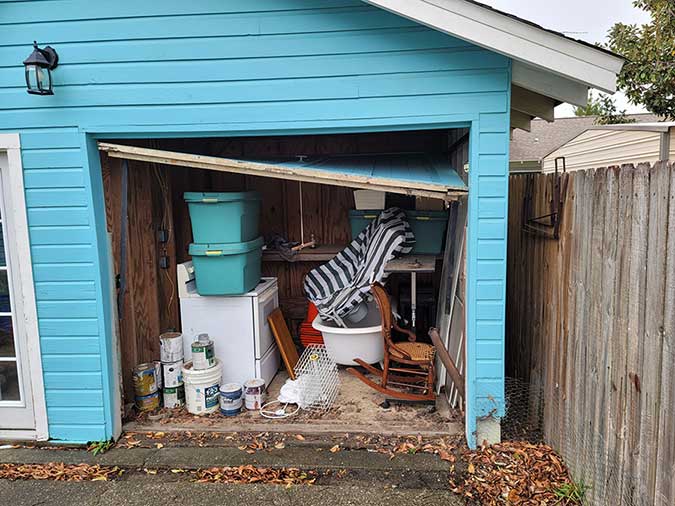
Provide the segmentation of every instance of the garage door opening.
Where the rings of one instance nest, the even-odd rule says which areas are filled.
[[[354,431],[447,433],[461,430],[461,399],[441,364],[438,368],[436,410],[427,406],[394,404],[389,410],[379,407],[384,397],[340,368],[341,391],[331,411],[318,415],[307,411],[281,421],[266,420],[256,411],[245,411],[237,417],[225,418],[218,413],[198,418],[181,409],[163,409],[151,417],[134,409],[133,367],[159,359],[159,334],[172,331],[183,332],[185,339],[194,341],[196,328],[185,329],[185,301],[189,246],[193,241],[189,210],[183,196],[185,192],[230,192],[257,191],[261,196],[260,233],[269,245],[275,237],[295,243],[316,243],[294,254],[269,248],[262,253],[262,279],[257,302],[266,302],[265,280],[275,279],[277,300],[298,350],[302,352],[301,328],[308,316],[308,302],[302,286],[307,272],[330,260],[351,242],[356,189],[371,188],[386,193],[385,206],[411,211],[453,211],[466,194],[468,151],[468,129],[351,134],[260,137],[121,140],[109,139],[100,142],[107,222],[117,287],[120,359],[127,428],[148,428],[161,421],[161,427],[196,430],[201,426],[223,430],[294,430],[301,425],[319,432]],[[461,371],[463,362],[463,323],[454,326],[453,336],[447,334],[448,320],[463,317],[463,244],[455,244],[464,233],[449,233],[438,253],[423,258],[432,267],[415,275],[414,287],[409,271],[389,275],[386,287],[397,304],[397,312],[410,324],[415,291],[417,338],[428,343],[427,328],[440,325],[448,350]],[[273,340],[255,345],[255,370],[269,375],[268,398],[275,399],[287,376]],[[400,172],[401,160],[423,159],[431,161],[420,176],[418,162],[411,166],[411,178],[424,184],[392,186],[385,178],[374,180],[355,168],[381,161],[371,174]],[[208,158],[196,159],[194,155],[254,164],[242,167],[212,167]],[[439,167],[437,174],[447,176],[446,167],[453,167],[452,178],[439,186],[427,167]],[[348,159],[350,177],[336,177],[331,171]],[[215,345],[237,330],[224,329],[221,336],[212,336]],[[257,175],[267,168],[279,173]],[[450,222],[458,217],[450,212]]]

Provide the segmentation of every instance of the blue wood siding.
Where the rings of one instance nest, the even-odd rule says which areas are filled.
[[[489,413],[503,398],[503,334],[510,69],[509,59],[354,0],[184,0],[97,2],[81,0],[45,0],[21,2],[0,1],[0,129],[21,134],[29,222],[51,438],[72,441],[109,438],[112,428],[111,392],[117,376],[111,371],[110,281],[99,162],[94,137],[263,134],[402,129],[468,124],[472,127],[469,253],[469,413],[468,434],[472,434],[476,416]],[[61,63],[54,73],[55,96],[32,97],[24,91],[22,60],[30,53],[32,39],[57,48]]]

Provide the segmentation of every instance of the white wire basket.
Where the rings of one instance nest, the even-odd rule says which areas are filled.
[[[299,405],[302,409],[320,412],[328,411],[338,395],[339,385],[338,369],[336,364],[330,357],[324,345],[313,344],[306,347],[295,368],[295,372],[299,389]]]

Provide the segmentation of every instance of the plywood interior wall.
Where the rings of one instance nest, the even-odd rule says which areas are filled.
[[[130,372],[136,364],[159,359],[159,333],[180,328],[179,307],[175,275],[177,263],[189,260],[188,249],[192,236],[188,210],[183,198],[185,191],[233,191],[256,190],[262,194],[261,234],[267,236],[276,233],[295,241],[300,241],[300,185],[296,182],[129,161],[126,291],[123,299],[120,326],[121,359],[126,400],[134,398]],[[455,132],[437,130],[431,131],[346,135],[217,139],[182,139],[142,141],[135,144],[165,149],[227,157],[255,159],[289,159],[299,155],[312,156],[334,154],[421,152],[437,153],[447,151],[458,139]],[[348,211],[354,208],[353,191],[348,188],[302,183],[302,202],[305,240],[313,233],[320,245],[346,245],[351,239]],[[278,277],[282,310],[295,336],[298,323],[305,318],[307,304],[302,288],[304,275],[319,264],[315,262],[296,262],[264,261],[262,275]],[[108,230],[112,237],[115,274],[120,273],[121,189],[121,161],[101,153]],[[159,229],[169,230],[169,241],[159,243]],[[438,281],[429,276],[420,278],[420,282],[436,287]],[[161,269],[159,265],[161,256],[167,257],[168,269]],[[463,142],[459,149],[466,149]]]

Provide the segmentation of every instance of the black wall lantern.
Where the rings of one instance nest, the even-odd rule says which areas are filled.
[[[53,95],[51,70],[57,67],[58,63],[58,55],[54,49],[49,46],[47,46],[41,50],[38,46],[34,40],[34,48],[31,54],[23,63],[25,67],[25,76],[28,94],[45,95]]]

